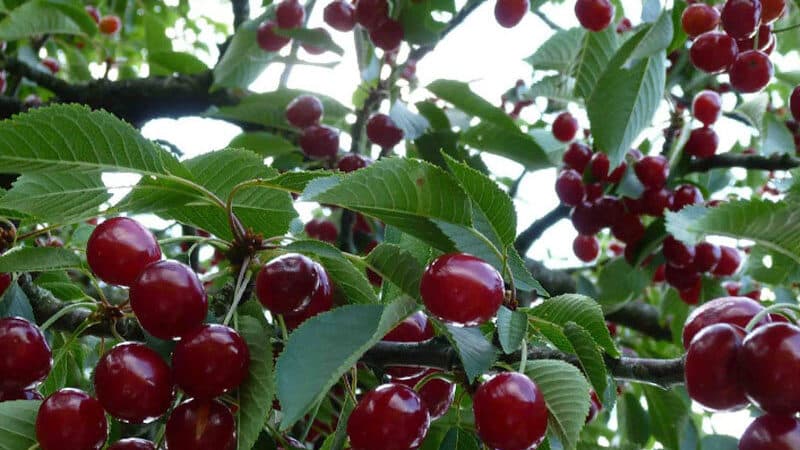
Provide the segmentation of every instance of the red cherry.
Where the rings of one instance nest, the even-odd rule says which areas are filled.
[[[302,26],[305,18],[305,10],[298,0],[284,0],[278,4],[275,12],[275,16],[278,27],[285,29],[290,29],[297,28]]]
[[[453,253],[440,256],[428,265],[422,277],[420,288],[422,298],[430,313],[444,321],[465,326],[474,326],[485,322],[493,317],[504,300],[504,284],[500,273],[486,262],[473,256],[461,253]]]
[[[421,444],[429,428],[430,418],[428,410],[417,393],[408,387],[400,384],[384,384],[365,394],[358,403],[349,417],[347,431],[352,448],[359,450],[402,450],[416,448]]]
[[[316,97],[312,95],[301,95],[292,100],[288,105],[286,109],[285,114],[287,121],[294,126],[300,128],[305,128],[310,126],[319,124],[323,113],[323,106],[320,100]],[[288,0],[296,2],[297,0]]]
[[[618,223],[626,213],[624,203],[617,197],[606,195],[597,199],[593,208],[600,222],[601,226],[605,227],[606,226],[611,227]]]
[[[110,35],[115,33],[119,31],[121,27],[121,21],[119,17],[115,15],[109,15],[101,18],[98,24],[99,30],[102,34]]]
[[[731,276],[737,271],[741,263],[741,256],[736,248],[725,246],[721,246],[721,256],[717,266],[713,269],[712,273],[717,276]]]
[[[177,385],[190,396],[196,398],[211,399],[239,386],[247,376],[250,360],[249,350],[245,342],[235,330],[224,325],[208,324],[185,336],[178,342],[172,355],[173,374]]]
[[[616,184],[620,183],[627,169],[627,163],[623,162],[613,170],[607,177],[607,181],[612,184]]]
[[[592,152],[590,148],[584,144],[576,142],[573,142],[564,153],[563,158],[563,162],[567,167],[575,170],[582,174],[584,170],[589,163],[592,156]]]
[[[796,121],[800,121],[800,86],[796,86],[793,90],[791,94],[789,104],[790,102],[790,107],[791,113],[793,117]]]
[[[692,130],[685,146],[685,149],[688,154],[700,158],[708,158],[714,156],[717,150],[719,141],[717,133],[712,129],[708,127],[703,127]]]
[[[561,202],[569,206],[574,206],[583,201],[585,191],[581,175],[573,169],[567,169],[558,176],[555,187],[557,194]]]
[[[582,262],[591,262],[595,260],[599,253],[599,243],[596,237],[592,235],[587,236],[585,235],[578,235],[573,242],[573,252]]]
[[[355,171],[360,169],[366,167],[372,163],[370,159],[355,153],[350,153],[345,156],[341,158],[337,164],[337,168],[341,171],[347,173]]]
[[[100,20],[100,15],[99,10],[95,7],[90,5],[86,5],[85,8],[86,13],[89,15],[96,24],[99,24]]]
[[[51,57],[47,57],[42,60],[41,63],[43,65],[53,74],[59,73],[60,69],[60,65],[59,61]]]
[[[10,286],[12,282],[12,278],[11,274],[5,273],[0,273],[0,297],[2,297],[5,292]]]
[[[307,223],[304,228],[305,233],[311,238],[331,243],[336,243],[338,239],[338,231],[335,224],[331,221],[319,219],[313,219]]]
[[[797,376],[800,371],[800,328],[794,325],[785,323],[770,323],[757,328],[746,337],[741,348],[739,362],[741,380],[749,399],[756,405],[768,413],[774,414],[793,415],[800,410],[800,380]]]
[[[702,204],[704,200],[703,196],[699,189],[695,186],[690,184],[684,184],[677,187],[673,195],[673,204],[671,210],[674,211],[678,211],[686,206],[698,204]]]
[[[52,368],[52,356],[50,348],[42,332],[33,324],[22,318],[14,317],[0,318],[0,391],[22,390],[38,384],[46,378]]]
[[[586,194],[586,201],[590,202],[594,202],[602,197],[604,192],[604,184],[597,182],[593,183],[589,183],[585,186]]]
[[[661,283],[665,281],[665,272],[666,266],[665,264],[661,264],[657,266],[653,276],[652,281],[654,283]]]
[[[760,0],[727,0],[724,5],[721,14],[721,24],[726,33],[735,39],[743,39],[752,36],[756,31],[761,21],[762,6]]]
[[[686,289],[679,290],[679,296],[682,301],[688,305],[694,305],[698,304],[702,293],[702,281],[699,277],[693,286]]]
[[[118,441],[112,445],[108,447],[108,450],[156,450],[155,444],[153,442],[142,439],[136,438],[126,438]]]
[[[328,159],[336,156],[339,149],[339,133],[336,129],[323,125],[313,125],[305,128],[299,140],[300,146],[306,156],[312,159]]]
[[[625,213],[616,224],[611,227],[611,231],[614,237],[627,244],[636,244],[644,235],[645,229],[638,215],[629,213]]]
[[[552,125],[552,133],[556,139],[562,142],[571,142],[575,137],[579,128],[578,121],[568,112],[563,112],[557,116]],[[525,12],[527,10],[527,0],[525,0],[526,6]],[[497,4],[499,6],[501,1],[499,0]]]
[[[719,246],[707,242],[703,242],[695,245],[695,256],[693,264],[693,269],[700,273],[712,271],[716,267],[720,260],[722,252]]]
[[[42,450],[99,450],[104,446],[107,436],[107,421],[101,404],[84,392],[76,389],[66,388],[56,392],[44,400],[38,411],[36,422],[36,435],[39,446]]]
[[[738,54],[733,64],[729,69],[730,81],[733,88],[742,93],[752,93],[761,91],[769,82],[773,74],[773,66],[768,55],[763,52],[756,50],[750,50]]]
[[[317,271],[317,266],[312,260],[302,255],[293,253],[274,258],[262,267],[257,276],[256,283],[256,295],[264,307],[274,314],[283,314],[297,312],[308,305],[312,295],[318,286],[319,278]]]
[[[785,0],[761,0],[762,9],[761,20],[761,24],[769,24],[780,18],[784,13],[786,9],[786,4]]]
[[[743,433],[738,446],[738,450],[794,450],[800,447],[800,422],[793,417],[787,416],[766,414],[754,420]]]
[[[574,9],[576,16],[583,27],[589,30],[597,32],[601,31],[609,26],[614,16],[615,7],[607,0],[578,0]]]
[[[721,112],[721,99],[719,94],[714,91],[706,90],[700,92],[694,97],[692,105],[692,113],[695,118],[707,126],[711,125],[717,121]]]
[[[737,45],[740,53],[749,50],[758,50],[765,51],[771,45],[773,38],[772,29],[771,25],[765,25],[763,24],[759,26],[758,31],[754,36],[748,38],[737,40]]]
[[[373,143],[383,148],[391,148],[398,144],[403,138],[404,132],[396,126],[394,121],[387,114],[374,114],[369,120],[366,127],[367,138]]]
[[[760,304],[748,298],[742,297],[722,297],[707,302],[692,312],[686,320],[682,333],[684,348],[688,348],[694,336],[704,328],[715,324],[724,323],[744,327],[748,324],[753,317],[764,309]],[[758,325],[762,325],[770,322],[770,318],[764,318]]]
[[[694,247],[688,246],[682,242],[676,239],[673,236],[669,235],[664,240],[662,250],[667,263],[677,268],[687,268],[691,266],[693,262],[695,254]]]
[[[571,219],[573,226],[579,234],[586,235],[593,235],[598,233],[603,227],[603,218],[599,216],[598,211],[599,211],[595,203],[586,202],[582,202],[574,208],[571,215]]]
[[[720,21],[720,14],[717,9],[704,3],[695,3],[688,6],[682,14],[681,20],[682,28],[690,38],[694,38],[706,32],[712,31],[716,28]]]
[[[540,443],[545,434],[547,426],[547,410],[544,399],[537,385],[523,374],[512,372],[504,372],[494,376],[479,386],[473,397],[473,407],[477,432],[482,441],[491,448],[522,450],[534,447]]]
[[[636,162],[634,169],[638,179],[647,188],[660,188],[664,186],[669,174],[669,167],[667,159],[659,155],[657,156],[647,156]]]
[[[678,268],[669,264],[667,264],[665,268],[665,278],[668,284],[680,291],[695,288],[700,277],[700,275],[695,271],[691,269]]]
[[[147,265],[161,259],[161,250],[155,237],[151,232],[135,220],[123,217],[116,217],[102,223],[94,229],[87,243],[87,261],[93,272],[102,280],[108,283],[126,286],[131,286]]]
[[[329,276],[323,267],[315,262],[319,276],[319,283],[317,288],[312,295],[309,303],[306,307],[295,313],[287,314],[283,317],[288,330],[293,330],[303,322],[312,317],[331,309],[333,305],[333,288]]]
[[[381,340],[391,342],[420,342],[425,341],[434,337],[434,331],[427,317],[424,313],[418,311],[411,315],[401,322]],[[411,367],[387,367],[386,373],[396,380],[401,379],[414,378],[425,372],[425,368]]]
[[[265,51],[272,52],[278,51],[285,46],[291,41],[291,38],[282,36],[275,33],[275,29],[279,27],[274,21],[268,20],[263,23],[258,27],[256,36],[259,47]]]
[[[617,34],[622,34],[631,31],[633,28],[632,22],[627,17],[623,17],[618,23],[616,29]]]
[[[590,406],[585,421],[587,424],[595,419],[599,413],[603,408],[602,402],[600,402],[599,398],[593,389],[590,393]]]
[[[690,50],[690,58],[693,65],[704,72],[711,73],[718,73],[726,70],[733,64],[738,52],[738,48],[735,39],[726,34],[721,32],[710,31],[702,34],[692,43]]]
[[[590,161],[590,171],[594,179],[602,181],[608,179],[608,173],[610,169],[610,163],[608,157],[603,153],[595,153],[592,157]]]
[[[454,399],[455,389],[455,385],[449,381],[439,378],[435,378],[427,381],[418,391],[419,395],[429,412],[431,421],[435,420],[443,416],[451,406]],[[435,373],[441,373],[441,371],[436,369],[427,369],[417,376],[403,380],[398,380],[398,382],[413,389],[419,381],[428,376]]]
[[[386,0],[359,0],[356,2],[355,13],[355,18],[358,23],[368,30],[372,30],[379,25],[385,20],[389,18],[388,13],[388,4]]]
[[[202,284],[195,273],[186,265],[176,261],[166,260],[153,263],[146,267],[130,290],[130,302],[134,313],[144,329],[149,333],[161,339],[170,339],[180,337],[198,328],[206,318],[208,307],[208,300]]]
[[[229,409],[219,401],[209,400],[193,399],[179,405],[171,414],[166,425],[166,439],[167,447],[171,450],[233,450],[236,446],[236,431],[234,418]]]
[[[387,18],[371,29],[369,31],[370,38],[376,47],[383,49],[385,51],[395,51],[400,45],[404,37],[404,31],[402,25],[397,21]]]
[[[511,28],[517,25],[524,17],[528,11],[530,6],[528,0],[497,0],[494,11],[494,15],[498,24],[506,28]]]
[[[0,402],[19,400],[42,400],[43,398],[41,394],[37,391],[33,389],[28,389],[24,390],[20,390],[0,391]]]
[[[745,333],[742,328],[725,323],[719,323],[705,328],[693,338],[687,352],[685,362],[685,373],[686,387],[691,398],[706,408],[713,411],[734,411],[745,407],[749,404],[739,378],[738,355],[741,349]]]
[[[673,204],[673,197],[672,192],[664,188],[651,188],[644,191],[642,195],[641,202],[643,213],[656,217],[663,216],[665,209],[671,209]]]
[[[355,10],[351,4],[344,0],[334,0],[324,8],[324,20],[326,23],[337,31],[346,32],[352,31],[356,24],[355,15]]]

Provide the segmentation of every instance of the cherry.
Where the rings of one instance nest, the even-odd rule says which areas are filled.
[[[383,341],[392,342],[420,342],[425,341],[434,337],[434,331],[427,317],[424,313],[417,311],[405,319],[392,330],[384,336]],[[386,372],[394,379],[404,379],[416,377],[425,372],[425,368],[411,367],[387,367]]]
[[[0,402],[8,401],[21,400],[42,400],[43,398],[41,394],[34,389],[27,389],[21,390],[0,391]]]
[[[350,153],[345,156],[341,158],[337,164],[337,168],[341,171],[347,173],[355,171],[360,169],[366,167],[371,164],[371,160],[368,158],[358,154],[354,153]]]
[[[298,0],[284,0],[278,4],[275,12],[275,16],[278,27],[285,29],[290,29],[297,28],[302,26],[305,18],[305,10]]]
[[[323,16],[326,23],[337,31],[346,32],[352,31],[356,23],[355,14],[355,10],[351,4],[344,0],[334,0],[325,7]]]
[[[317,265],[307,257],[296,253],[293,253],[274,258],[262,267],[257,276],[256,283],[256,295],[264,307],[274,314],[283,314],[297,312],[307,306],[319,282],[319,276],[317,272]]]
[[[789,101],[791,113],[793,117],[796,121],[800,121],[800,86],[796,86],[793,90],[790,97],[790,101]]]
[[[265,51],[272,52],[278,51],[285,46],[291,41],[291,38],[282,36],[275,33],[275,29],[279,27],[276,22],[269,20],[262,23],[258,28],[256,37],[259,47]]]
[[[679,291],[695,288],[700,277],[698,273],[692,269],[680,268],[667,264],[665,268],[665,278],[668,283]]]
[[[738,449],[741,450],[794,450],[800,447],[800,421],[790,416],[766,414],[754,420],[747,428],[740,439]]]
[[[769,24],[780,18],[784,13],[786,8],[786,4],[785,0],[761,0],[762,9],[761,20],[761,24]]]
[[[701,296],[703,287],[702,280],[699,276],[694,285],[688,288],[679,290],[678,292],[681,300],[688,305],[694,305],[698,304]]]
[[[171,450],[233,450],[236,446],[236,431],[234,418],[229,409],[220,402],[213,400],[192,399],[179,405],[171,414],[166,424],[166,439],[167,447]]]
[[[760,304],[748,298],[742,297],[722,297],[707,302],[692,312],[688,317],[684,325],[682,335],[684,347],[688,348],[692,340],[702,329],[715,324],[726,323],[744,328],[755,315],[764,309]],[[765,318],[758,324],[762,325],[770,322],[770,318]]]
[[[596,237],[592,235],[587,236],[585,235],[578,235],[573,242],[573,252],[580,260],[587,263],[595,260],[599,253],[599,243]]]
[[[627,163],[623,162],[613,170],[607,177],[607,181],[612,184],[616,184],[620,183],[627,169]]]
[[[358,450],[406,450],[420,446],[428,430],[430,422],[430,414],[417,393],[408,387],[400,384],[384,384],[367,393],[361,398],[349,417],[347,431],[352,448]]]
[[[249,351],[245,342],[235,330],[224,325],[208,324],[183,337],[176,346],[172,355],[173,374],[177,385],[191,397],[207,399],[216,397],[239,386],[247,378],[250,359]]]
[[[153,442],[142,439],[136,438],[126,438],[118,441],[112,445],[108,447],[108,450],[156,450],[155,444]]]
[[[732,276],[738,269],[741,262],[741,256],[736,248],[725,246],[721,246],[721,256],[717,266],[713,269],[712,273],[717,276]]]
[[[374,27],[369,32],[370,38],[376,47],[380,48],[385,51],[395,51],[400,45],[404,37],[404,31],[402,25],[397,21],[387,18]]]
[[[577,205],[573,210],[571,216],[571,220],[574,228],[582,235],[593,235],[598,233],[603,227],[603,218],[598,215],[599,211],[595,203],[583,202]]]
[[[552,125],[552,133],[556,139],[562,142],[571,142],[575,137],[579,128],[578,121],[568,112],[563,112],[557,116]],[[498,0],[498,6],[501,4]],[[526,5],[527,1],[525,1]]]
[[[170,406],[174,393],[172,378],[169,366],[155,351],[139,343],[123,343],[114,347],[101,358],[96,367],[94,378],[95,395],[106,411],[116,418],[129,423],[144,423],[151,422],[165,413]]]
[[[698,204],[702,204],[704,200],[703,196],[699,189],[695,186],[690,184],[684,184],[677,187],[673,194],[673,204],[671,210],[674,211],[678,211],[686,206]]]
[[[388,4],[386,0],[359,0],[356,2],[355,13],[355,18],[358,23],[368,30],[372,30],[388,18]]]
[[[584,173],[583,172],[590,161],[592,156],[592,152],[590,148],[583,143],[573,142],[564,153],[563,158],[563,162],[567,167],[575,170],[580,173]]]
[[[590,183],[585,186],[586,194],[586,201],[593,202],[597,200],[603,196],[604,190],[604,184],[597,182],[593,183]]]
[[[312,295],[309,303],[306,307],[295,313],[287,314],[283,317],[288,330],[293,330],[303,322],[308,319],[321,313],[330,310],[333,305],[333,288],[329,276],[323,267],[315,262],[319,276],[319,285]]]
[[[693,264],[693,269],[700,273],[708,272],[714,269],[720,260],[722,252],[719,246],[707,242],[703,242],[695,245],[695,256]]]
[[[718,323],[705,328],[693,338],[687,352],[685,362],[685,373],[686,387],[691,398],[706,408],[713,411],[734,411],[745,407],[749,404],[739,378],[738,355],[741,349],[745,333],[742,328],[725,323]]]
[[[602,402],[599,399],[597,394],[594,390],[590,390],[590,399],[589,410],[586,417],[585,422],[587,424],[594,420],[603,408]]]
[[[640,241],[644,235],[645,229],[638,215],[630,213],[625,213],[616,224],[611,227],[611,231],[614,237],[627,244],[634,244]]]
[[[591,174],[594,179],[602,181],[607,179],[610,168],[610,163],[608,158],[606,154],[602,153],[595,153],[592,157],[589,165]]]
[[[161,259],[161,250],[155,237],[150,231],[133,219],[122,217],[116,217],[102,223],[94,229],[87,243],[87,261],[93,272],[102,280],[108,283],[131,287],[147,265]]]
[[[712,31],[716,28],[720,21],[720,14],[717,9],[704,3],[695,3],[689,5],[682,14],[681,20],[682,28],[690,38],[694,38],[706,32]]]
[[[24,390],[41,382],[46,378],[52,368],[52,356],[50,348],[42,332],[33,324],[22,318],[14,317],[0,319],[0,391]]]
[[[404,132],[396,126],[394,121],[387,114],[374,114],[369,120],[366,127],[367,138],[373,143],[383,148],[391,148],[398,144],[403,138]]]
[[[634,169],[635,173],[642,184],[647,188],[660,188],[664,186],[669,174],[669,167],[667,159],[659,155],[657,156],[647,156],[636,162]]]
[[[517,25],[524,17],[528,11],[530,6],[528,0],[497,0],[494,11],[494,15],[498,24],[506,28],[511,28]]]
[[[429,412],[431,421],[435,420],[443,416],[451,406],[454,399],[455,389],[455,385],[449,381],[439,378],[434,378],[427,381],[418,391],[419,395]],[[436,373],[441,373],[441,371],[436,369],[427,369],[417,376],[403,380],[398,380],[398,382],[413,389],[423,378]]]
[[[104,446],[107,436],[107,421],[101,404],[84,392],[77,389],[68,388],[57,391],[47,398],[41,405],[38,412],[35,425],[37,441],[41,450],[99,450]]]
[[[336,243],[338,239],[338,231],[335,224],[331,221],[319,219],[313,219],[307,223],[304,228],[305,233],[311,238],[331,243]]]
[[[653,276],[652,281],[654,283],[661,283],[665,281],[665,272],[666,266],[665,264],[661,264],[657,266]]]
[[[752,36],[756,31],[761,21],[762,6],[760,0],[726,0],[721,13],[721,24],[726,33],[735,39],[743,39]]]
[[[704,72],[711,73],[717,73],[725,71],[733,64],[738,52],[738,48],[735,39],[725,33],[719,32],[711,31],[702,34],[695,39],[690,48],[690,58],[693,65]]]
[[[300,147],[305,155],[312,159],[328,159],[333,157],[337,154],[339,147],[339,133],[336,129],[323,125],[313,125],[305,128],[299,140]]]
[[[730,81],[733,88],[742,93],[753,93],[762,90],[769,82],[773,74],[773,66],[767,54],[758,50],[750,50],[738,54],[733,64],[729,69]]]
[[[495,375],[479,386],[473,397],[473,407],[477,432],[482,441],[490,447],[508,450],[524,450],[538,445],[544,437],[547,426],[547,410],[544,399],[537,385],[525,375],[514,372],[504,372]]]
[[[504,299],[504,284],[500,272],[484,261],[471,255],[460,253],[452,253],[440,256],[427,266],[421,280],[420,291],[423,300],[430,313],[443,321],[466,326],[474,326],[485,322],[494,316]]]
[[[0,273],[0,297],[2,297],[5,292],[10,286],[12,282],[12,278],[11,274],[7,273]]]
[[[301,95],[292,100],[287,106],[285,113],[287,121],[292,125],[299,128],[305,128],[310,126],[319,124],[323,113],[323,106],[320,100],[316,97],[312,95]],[[288,0],[295,2],[297,0]]]
[[[202,284],[191,268],[182,263],[170,259],[153,263],[145,268],[130,289],[130,302],[134,313],[144,329],[155,337],[162,339],[178,338],[198,328],[206,318],[208,307],[208,300]]]
[[[121,21],[119,17],[115,15],[109,15],[101,18],[98,24],[99,30],[103,34],[110,35],[115,33],[119,31],[121,27]]]
[[[800,371],[800,328],[792,324],[784,323],[770,323],[757,328],[745,338],[739,355],[740,376],[748,398],[756,405],[768,413],[792,415],[800,411],[800,379],[796,376]]]
[[[61,67],[59,61],[51,57],[45,57],[40,63],[47,68],[53,75],[59,72]]]
[[[611,227],[618,223],[626,213],[624,203],[617,197],[606,195],[596,200],[595,205],[593,209],[597,216],[601,225]]]
[[[627,17],[623,17],[618,23],[616,29],[617,34],[622,34],[631,31],[633,28],[632,22]]]
[[[607,0],[578,0],[574,9],[576,16],[583,27],[589,30],[597,32],[601,31],[609,26],[614,16],[615,7]]]
[[[714,124],[719,118],[721,111],[721,97],[716,91],[704,90],[699,93],[694,97],[692,105],[692,113],[695,118],[706,126]]]
[[[662,248],[664,256],[668,264],[677,268],[688,268],[692,265],[695,255],[694,246],[688,246],[670,235],[669,235],[664,239]]]
[[[673,197],[672,192],[664,188],[649,188],[644,191],[641,198],[642,212],[651,216],[661,217],[666,209],[671,209],[673,204]]]
[[[89,15],[96,24],[99,24],[100,20],[100,15],[99,10],[95,7],[90,5],[86,5],[85,8],[86,13]]]
[[[581,175],[573,169],[567,169],[560,173],[556,181],[555,190],[561,202],[569,206],[574,206],[582,202],[585,194],[585,191]]]
[[[734,296],[740,295],[741,283],[734,281],[724,282],[722,285],[729,295]],[[760,301],[760,290],[757,286],[753,290],[742,295],[756,301]]]
[[[737,40],[737,45],[740,53],[746,51],[755,49],[763,51],[767,54],[766,49],[772,44],[773,38],[772,29],[771,25],[765,25],[763,24],[759,26],[758,31],[754,36],[748,38]]]

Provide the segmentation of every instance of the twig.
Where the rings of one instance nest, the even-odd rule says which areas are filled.
[[[294,62],[286,62],[284,69],[280,77],[279,84],[279,88],[286,88],[290,76],[294,66]],[[308,0],[305,6],[305,17],[303,25],[305,28],[312,13],[316,3],[316,0]],[[288,61],[297,61],[297,53],[300,46],[298,39],[294,39],[292,42]]]
[[[708,158],[694,160],[690,162],[688,172],[706,172],[713,169],[720,168],[732,168],[736,167],[755,170],[764,170],[768,171],[783,170],[789,170],[800,167],[800,159],[787,153],[779,155],[767,156],[742,154],[728,153],[724,153]]]
[[[519,234],[515,242],[515,247],[520,255],[524,255],[538,238],[550,227],[562,219],[568,217],[571,209],[565,205],[559,205],[539,219],[533,222],[529,227]]]
[[[552,21],[543,13],[537,8],[532,12],[553,31],[561,31],[564,29]]]
[[[234,29],[238,30],[239,26],[246,21],[249,20],[250,12],[250,6],[248,0],[232,0],[232,7],[234,18]]]

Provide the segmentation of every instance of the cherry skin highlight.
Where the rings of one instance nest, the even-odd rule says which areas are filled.
[[[682,15],[681,20],[682,28],[690,38],[694,38],[706,32],[712,31],[716,28],[720,21],[720,14],[717,9],[704,3],[695,3],[687,6]]]
[[[52,354],[49,346],[43,334],[37,326],[21,318],[0,318],[0,391],[7,391],[22,390],[37,385],[47,377],[52,367]]]
[[[741,263],[741,256],[737,249],[726,246],[721,246],[721,256],[717,266],[713,269],[712,273],[717,276],[731,276],[737,271]]]
[[[721,24],[726,33],[735,39],[742,39],[750,37],[756,32],[761,20],[762,6],[760,0],[726,0],[721,13]]]
[[[155,444],[153,442],[142,439],[136,438],[126,438],[118,441],[112,445],[108,447],[108,450],[156,450]]]
[[[758,92],[768,85],[774,70],[768,55],[758,50],[750,50],[738,54],[733,64],[729,69],[730,81],[733,88],[742,93],[751,93]]]
[[[579,129],[578,121],[568,112],[563,112],[557,116],[552,125],[552,132],[555,138],[562,142],[571,142],[575,137]]]
[[[296,253],[281,256],[270,261],[261,268],[256,279],[256,295],[263,306],[275,314],[283,314],[296,312],[307,306],[319,282],[319,276],[316,264],[307,257]]]
[[[588,263],[594,261],[599,254],[599,242],[595,236],[578,235],[573,242],[573,253],[582,261]]]
[[[685,362],[685,374],[686,386],[690,397],[708,409],[714,411],[733,411],[746,407],[749,403],[739,379],[738,355],[745,335],[744,329],[736,326],[724,323],[719,323],[705,328],[693,338],[687,352]]]
[[[693,65],[704,72],[711,73],[719,73],[725,71],[733,64],[738,52],[738,47],[734,38],[722,32],[710,31],[697,37],[690,49],[690,58]]]
[[[547,426],[547,410],[544,399],[537,385],[523,374],[512,372],[504,372],[494,376],[479,386],[473,397],[473,407],[477,432],[482,441],[490,447],[505,450],[525,450],[537,445],[544,437]]]
[[[131,286],[147,265],[161,259],[161,250],[155,237],[151,232],[135,220],[123,217],[117,217],[105,221],[96,227],[89,239],[87,245],[87,261],[93,272],[102,280],[108,283],[124,286]]]
[[[578,0],[574,9],[576,16],[583,27],[591,31],[598,32],[603,30],[609,26],[614,16],[615,7],[607,0]]]
[[[560,173],[556,181],[555,190],[561,202],[569,206],[574,206],[583,201],[585,194],[585,190],[581,175],[573,169],[567,169]]]
[[[398,144],[403,138],[404,132],[396,126],[394,121],[387,114],[374,114],[369,120],[366,127],[367,138],[373,143],[383,148],[391,148]]]
[[[430,422],[430,416],[428,410],[418,394],[409,387],[399,384],[384,384],[367,393],[361,398],[350,416],[347,426],[347,433],[354,450],[403,450],[417,448],[422,442],[428,430]]]
[[[663,187],[669,174],[669,168],[668,161],[662,156],[648,156],[643,158],[637,162],[634,167],[635,174],[642,184],[647,188],[659,188]]]
[[[326,23],[337,31],[346,32],[352,31],[356,24],[355,15],[355,9],[346,0],[334,0],[325,7],[323,12],[324,20]]]
[[[669,235],[663,240],[662,250],[665,258],[668,264],[678,268],[687,268],[692,265],[695,255],[694,246],[688,246],[682,242],[676,239],[673,236]]]
[[[563,156],[563,163],[569,168],[573,169],[579,173],[582,173],[591,160],[592,152],[590,148],[584,144],[575,142],[568,147]]]
[[[693,311],[688,317],[684,325],[682,335],[684,348],[688,348],[692,340],[701,330],[714,324],[725,323],[744,328],[754,316],[764,309],[760,304],[746,297],[721,297],[708,302]],[[770,322],[770,318],[765,318],[758,324],[762,325]]]
[[[249,350],[244,340],[235,330],[223,325],[206,325],[183,337],[176,346],[172,356],[172,366],[174,378],[177,385],[192,398],[210,399],[217,397],[239,386],[247,377],[250,360]]]
[[[702,204],[704,200],[702,193],[697,187],[691,184],[683,184],[676,188],[673,194],[673,204],[671,210],[674,211],[678,211],[682,209],[686,206]]]
[[[720,95],[714,91],[706,90],[699,93],[694,97],[692,105],[692,113],[695,118],[707,126],[714,124],[718,120],[722,108]]]
[[[286,118],[289,123],[299,128],[305,128],[319,123],[323,114],[323,106],[321,102],[317,97],[309,95],[301,95],[291,101],[287,106],[285,113]]]
[[[104,446],[107,436],[107,421],[101,404],[84,392],[76,389],[66,388],[56,392],[43,401],[38,412],[35,425],[37,441],[41,450],[99,450]]]
[[[305,128],[299,140],[300,147],[305,155],[312,159],[328,159],[336,156],[339,149],[339,132],[333,128],[323,125],[313,125]]]
[[[746,337],[742,345],[739,362],[741,370],[741,380],[748,398],[756,405],[768,413],[790,415],[800,411],[800,379],[797,375],[800,371],[800,327],[787,323],[770,323],[757,328]]]
[[[418,391],[419,395],[429,412],[431,421],[435,420],[443,416],[451,406],[454,399],[455,389],[455,385],[449,381],[439,378],[429,379]],[[441,373],[441,371],[436,369],[428,369],[415,377],[402,380],[397,380],[397,382],[414,389],[417,383],[427,376],[437,373]]]
[[[369,166],[372,162],[370,159],[359,154],[349,153],[340,159],[337,164],[337,168],[341,171],[347,173],[355,171]]]
[[[284,320],[287,327],[290,330],[297,328],[302,322],[316,315],[329,310],[333,307],[333,287],[328,274],[325,270],[319,263],[315,263],[317,267],[317,271],[319,275],[319,284],[314,292],[308,305],[297,312],[285,315]]]
[[[719,246],[707,242],[703,242],[695,245],[695,258],[693,263],[693,267],[696,271],[701,273],[710,271],[714,269],[720,261],[722,252]]]
[[[784,13],[786,9],[786,0],[761,0],[762,9],[761,22],[763,24],[769,24],[780,18]]]
[[[800,448],[800,422],[793,417],[767,414],[756,419],[747,427],[742,436],[739,443],[739,450],[795,450]]]
[[[229,409],[220,402],[213,400],[205,400],[193,399],[179,405],[171,414],[167,422],[165,436],[168,450],[234,450],[236,446],[236,430],[234,418]]]

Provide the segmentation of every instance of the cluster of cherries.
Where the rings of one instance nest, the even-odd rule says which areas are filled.
[[[750,424],[741,437],[738,449],[743,450],[795,450],[800,442],[800,423],[795,416],[800,410],[800,386],[797,382],[797,374],[800,369],[800,328],[779,315],[768,314],[760,304],[746,297],[724,297],[709,302],[694,311],[688,318],[683,331],[683,341],[687,351],[685,362],[685,382],[690,397],[711,411],[736,411],[752,403],[765,413]]]
[[[721,112],[721,100],[720,95],[715,91],[709,90],[705,90],[698,93],[694,98],[692,104],[692,114],[694,118],[704,125],[703,126],[692,130],[685,146],[684,150],[690,155],[699,158],[708,158],[714,156],[717,150],[719,142],[719,138],[717,134],[711,126],[719,119]]]
[[[89,5],[85,6],[86,12],[98,26],[99,31],[103,34],[108,35],[112,35],[116,33],[120,30],[122,25],[121,20],[117,15],[106,15],[101,17],[100,11],[96,7]]]
[[[291,38],[275,33],[278,29],[286,30],[299,28],[304,24],[306,16],[305,8],[300,4],[298,0],[285,0],[278,4],[275,10],[275,16],[274,20],[268,20],[264,22],[258,27],[256,38],[259,47],[268,52],[276,52],[291,42]],[[324,49],[304,43],[300,46],[307,52],[315,55],[324,53]],[[317,30],[327,34],[326,30],[319,28]]]

